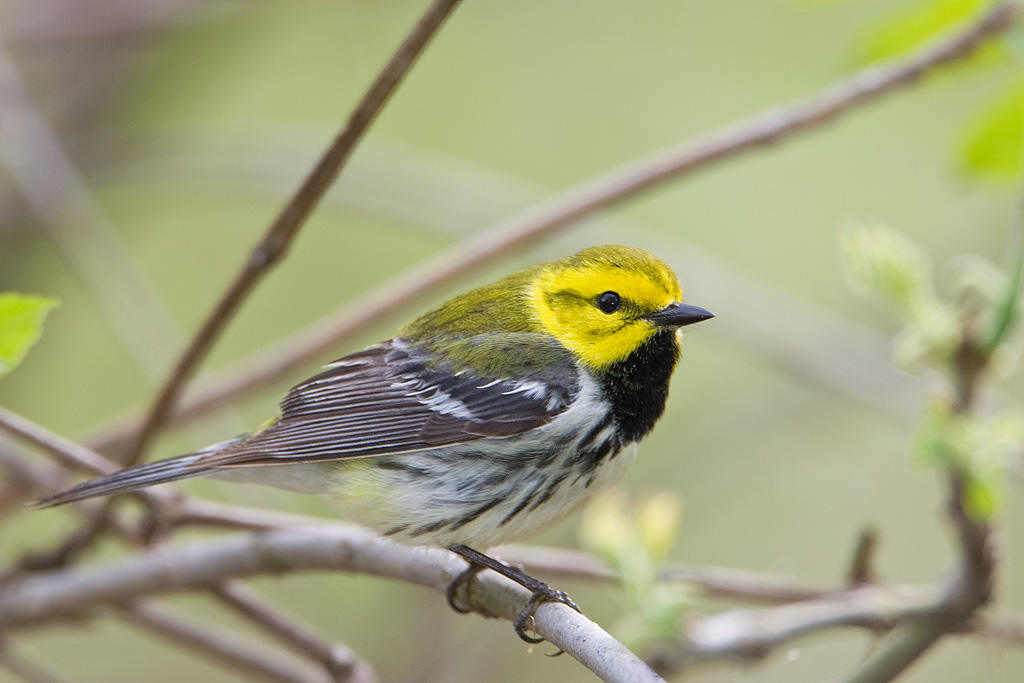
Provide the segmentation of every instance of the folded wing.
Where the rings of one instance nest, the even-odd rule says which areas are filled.
[[[493,437],[511,436],[546,424],[566,409],[578,391],[575,375],[560,383],[532,378],[492,378],[428,368],[424,355],[391,340],[335,362],[324,371],[292,389],[281,404],[281,418],[263,430],[207,456],[195,465],[219,467],[269,465],[394,454]]]

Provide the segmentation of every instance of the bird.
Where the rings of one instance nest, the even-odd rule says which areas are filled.
[[[37,506],[51,507],[90,497],[121,494],[164,483],[199,477],[258,483],[300,492],[325,494],[343,516],[400,543],[446,547],[468,561],[471,568],[449,585],[448,603],[458,611],[457,591],[477,572],[489,567],[528,588],[533,596],[514,623],[516,633],[527,642],[540,642],[525,629],[539,603],[557,600],[579,610],[566,594],[478,550],[531,536],[572,514],[594,495],[618,480],[664,411],[671,377],[680,355],[681,328],[715,317],[707,310],[683,302],[680,282],[672,268],[652,253],[625,245],[594,246],[563,258],[525,268],[498,281],[460,294],[402,327],[394,337],[334,361],[286,393],[277,418],[248,433],[189,454],[127,468],[36,501]]]

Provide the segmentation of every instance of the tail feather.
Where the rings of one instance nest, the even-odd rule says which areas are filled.
[[[113,495],[130,492],[154,485],[207,475],[216,469],[208,466],[196,466],[195,462],[208,454],[208,450],[128,468],[106,476],[87,481],[69,489],[35,501],[31,505],[43,508],[57,506],[91,497]]]

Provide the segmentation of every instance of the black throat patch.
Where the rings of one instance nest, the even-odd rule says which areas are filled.
[[[640,440],[649,433],[664,411],[671,376],[679,356],[679,346],[676,331],[667,329],[659,331],[627,358],[613,365],[600,375],[599,380],[605,395],[612,403],[612,414],[616,422],[623,443]]]

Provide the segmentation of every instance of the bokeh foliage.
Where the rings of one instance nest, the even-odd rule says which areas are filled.
[[[893,581],[928,579],[950,563],[951,550],[935,515],[942,497],[932,477],[906,465],[922,403],[896,414],[816,380],[773,351],[768,340],[828,326],[836,314],[890,337],[905,325],[847,292],[836,247],[836,227],[855,221],[897,224],[937,264],[966,252],[1003,266],[1015,188],[978,178],[1019,178],[1019,61],[1013,38],[967,68],[956,69],[816,133],[652,193],[615,211],[615,221],[590,222],[453,287],[459,290],[520,266],[600,242],[634,243],[681,265],[696,246],[758,293],[780,294],[770,329],[743,326],[753,315],[741,302],[679,266],[688,299],[719,317],[689,334],[667,414],[622,484],[640,497],[669,488],[683,501],[685,516],[671,559],[786,572],[821,583],[839,581],[858,530],[870,521],[882,530],[877,572]],[[803,8],[757,0],[721,3],[467,0],[413,73],[282,267],[262,286],[209,362],[213,368],[269,344],[422,257],[538,198],[642,153],[824,87],[849,73],[857,46],[913,12],[977,10],[989,3],[853,1]],[[22,2],[3,5],[10,45],[40,104],[59,127],[126,248],[185,332],[196,327],[255,239],[423,5],[409,0],[358,0],[344,3],[196,3],[169,23],[103,32],[41,31]],[[591,680],[569,660],[527,655],[505,625],[451,614],[434,595],[362,577],[322,576],[259,581],[259,587],[366,656],[387,680]],[[10,192],[0,228],[0,288],[44,293],[64,301],[29,360],[0,383],[0,402],[64,433],[83,437],[95,425],[147,400],[152,391],[66,263]],[[25,637],[23,646],[82,681],[160,680],[239,680],[111,621],[89,630],[69,629]],[[1024,663],[1020,652],[966,641],[948,643],[906,677],[906,681],[1014,680]],[[832,634],[740,675],[751,681],[822,681],[856,660],[869,642],[863,633]],[[1008,610],[1024,611],[1024,588],[1016,581],[1024,551],[1018,487],[996,456],[998,481],[1006,558],[999,603]],[[271,416],[286,385],[246,399],[229,421],[167,436],[153,455],[166,456],[230,436]],[[20,515],[0,528],[0,554],[6,559],[66,532],[70,520],[55,511]],[[330,515],[316,499],[198,481],[188,491],[238,502]],[[563,586],[600,623],[613,624],[624,604],[603,587]],[[939,313],[913,344],[916,359],[940,349],[950,321]],[[919,277],[894,283],[915,288],[925,315],[950,292]],[[1021,403],[1020,371],[1009,368],[994,383],[1008,403]],[[894,55],[968,18],[964,13],[887,49]],[[411,310],[367,332],[336,356],[388,335]],[[575,523],[567,523],[537,541],[573,545]],[[735,680],[736,669],[700,671],[697,681]],[[975,438],[966,424],[940,440],[946,446]],[[176,602],[214,617],[215,610],[190,597]],[[847,360],[840,348],[822,349],[837,366]],[[697,600],[696,610],[720,608]]]

